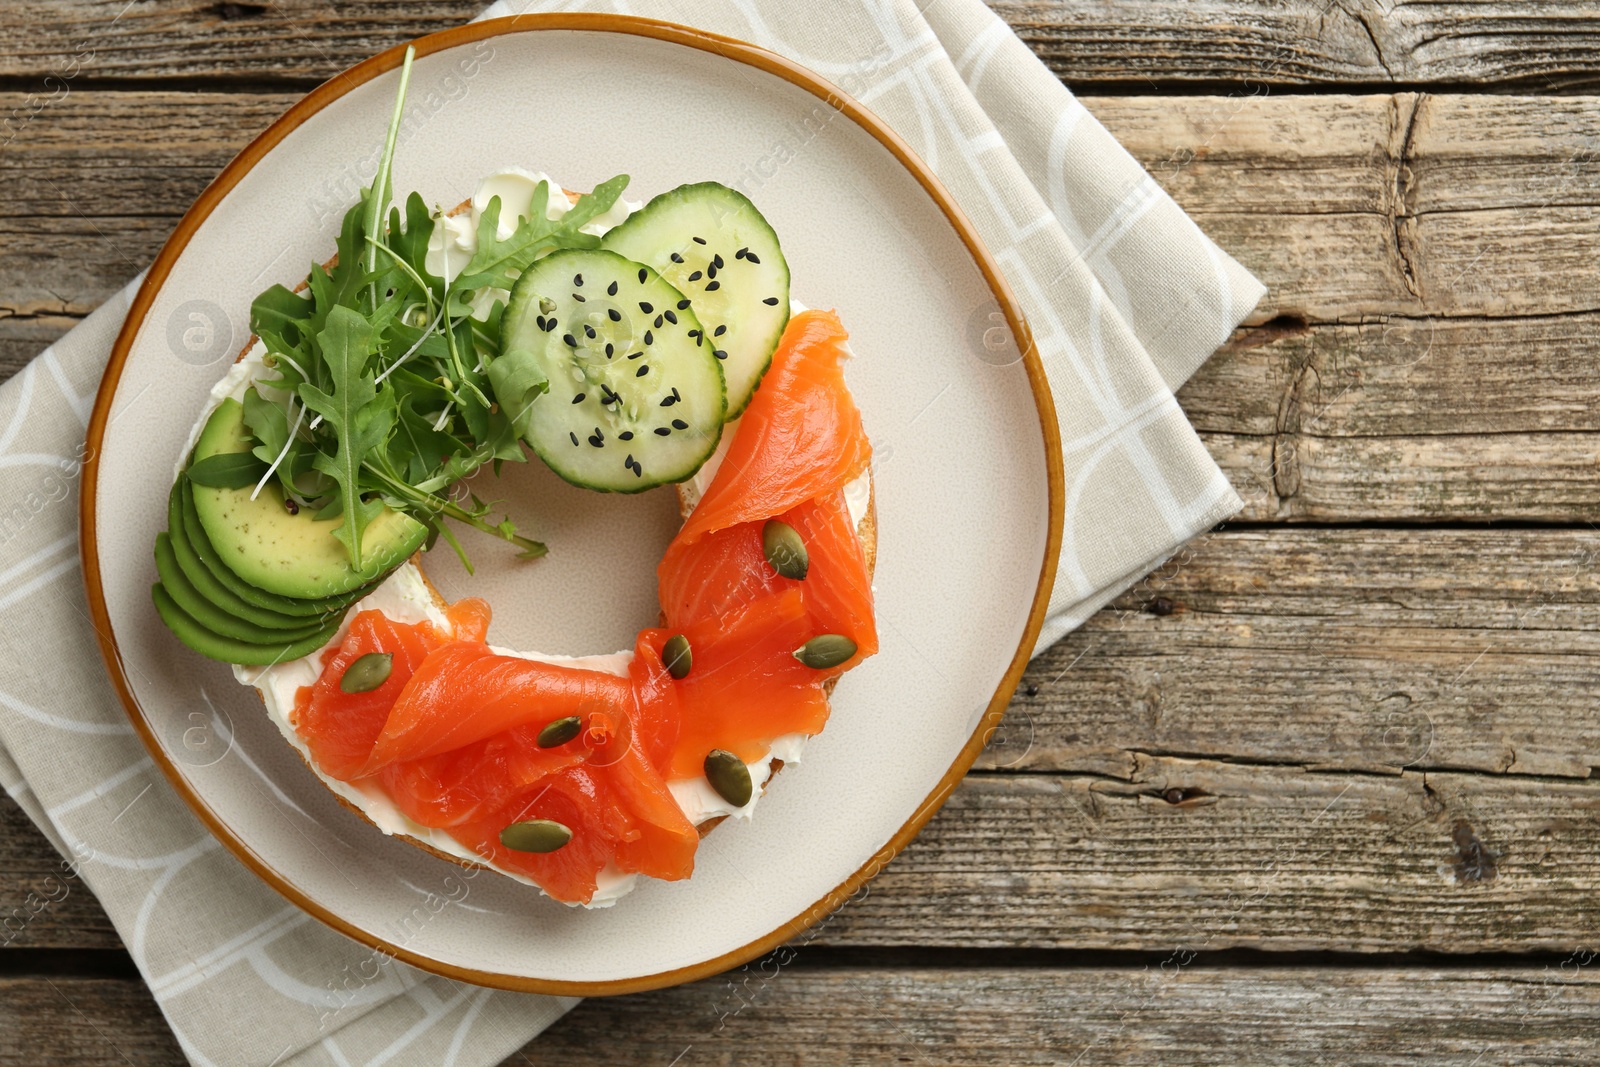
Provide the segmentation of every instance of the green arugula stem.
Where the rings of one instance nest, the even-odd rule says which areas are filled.
[[[530,559],[544,556],[548,550],[545,544],[517,534],[508,532],[462,508],[449,499],[422,492],[385,471],[368,465],[365,469],[377,479],[389,492],[429,515],[443,515],[516,546],[522,550],[521,557]],[[452,538],[447,538],[460,554],[461,550]]]
[[[415,54],[414,47],[407,46],[400,74],[400,82],[391,119],[373,188],[369,191],[364,232],[370,240],[381,231],[391,195],[391,171]],[[367,252],[367,269],[369,274],[376,274],[376,249],[369,245]],[[369,289],[372,304],[375,309],[378,302],[375,281]]]

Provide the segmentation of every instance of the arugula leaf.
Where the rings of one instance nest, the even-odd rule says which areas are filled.
[[[513,349],[490,362],[487,369],[489,384],[500,408],[518,437],[526,436],[530,428],[534,401],[549,390],[548,378],[540,369],[537,359],[532,352],[522,349]]]
[[[362,374],[375,349],[376,336],[367,318],[347,307],[337,304],[327,313],[327,325],[315,340],[331,377],[331,393],[307,382],[298,388],[301,401],[337,433],[337,449],[333,455],[319,454],[313,465],[334,480],[340,489],[343,521],[333,534],[347,547],[354,568],[362,570],[361,536],[364,529],[381,511],[381,503],[362,501],[361,470],[369,454],[383,444],[396,418],[394,391],[384,390],[387,403],[380,402],[373,375]]]
[[[242,402],[244,423],[259,444],[251,451],[265,463],[272,464],[288,441],[289,431],[287,417],[281,405],[263,398],[255,388],[251,386],[244,394]]]
[[[545,209],[549,194],[548,182],[542,181],[537,185],[529,217],[521,221],[510,236],[502,240],[499,236],[499,224],[502,207],[498,197],[492,197],[479,219],[477,250],[451,288],[463,291],[489,286],[510,290],[517,275],[542,255],[559,248],[591,248],[599,246],[599,237],[581,232],[580,227],[612,207],[629,181],[628,175],[618,175],[580,197],[577,203],[558,220],[547,219]]]
[[[266,472],[268,465],[249,452],[213,454],[190,465],[186,473],[193,484],[212,488],[237,489],[252,487]]]
[[[614,204],[628,180],[621,175],[586,195],[559,220],[546,219],[550,186],[539,186],[531,212],[504,241],[499,239],[500,202],[496,199],[480,221],[480,249],[451,285],[427,269],[428,250],[440,217],[414,192],[392,207],[391,174],[412,55],[408,53],[375,180],[341,218],[334,259],[309,269],[304,295],[273,285],[252,304],[252,327],[268,348],[266,363],[280,375],[267,383],[300,399],[285,406],[253,390],[244,398],[251,450],[228,462],[236,466],[202,468],[201,477],[259,481],[273,463],[285,492],[293,494],[308,514],[341,520],[336,531],[354,566],[363,568],[362,533],[387,505],[411,515],[461,553],[461,547],[442,521],[448,518],[510,542],[527,558],[544,553],[544,546],[518,534],[509,518],[491,523],[486,504],[464,507],[443,493],[487,464],[527,460],[520,440],[533,398],[548,387],[525,357],[503,358],[500,350],[501,294],[484,293],[485,287],[507,288],[536,257],[561,247],[595,247],[599,239],[580,229]]]
[[[314,303],[281,285],[274,285],[256,297],[251,306],[250,324],[252,332],[262,339],[270,352],[295,354],[304,350],[305,337],[301,327],[311,319],[314,312]]]
[[[432,215],[421,196],[414,190],[406,199],[403,229],[399,208],[395,208],[390,215],[388,244],[419,276],[431,283],[440,281],[429,273],[426,266],[427,251],[435,225]]]

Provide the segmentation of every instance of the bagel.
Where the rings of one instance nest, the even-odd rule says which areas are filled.
[[[320,676],[324,657],[341,646],[352,620],[360,611],[375,610],[396,622],[411,623],[427,620],[447,628],[446,601],[428,578],[418,550],[366,596],[353,604],[338,629],[321,647],[297,660],[263,666],[233,665],[236,680],[256,690],[266,712],[317,779],[335,795],[341,805],[378,830],[442,860],[470,869],[487,869],[532,886],[538,883],[466,848],[447,833],[414,823],[378,788],[334,778],[319,768],[293,720],[294,694]],[[754,788],[749,803],[735,809],[702,777],[668,782],[674,800],[702,838],[729,816],[748,819],[779,769],[800,757],[804,734],[775,738],[768,756],[748,766]],[[448,265],[449,243],[476,232],[478,218],[497,183],[539,181],[545,176],[507,169],[485,178],[476,195],[444,213],[430,244],[429,257],[437,251]],[[199,419],[183,456],[187,457],[209,413],[227,396],[236,396],[265,371],[265,346],[252,334],[222,381],[212,391],[212,403]],[[874,572],[877,547],[876,501],[870,472],[865,472],[846,488],[845,497],[869,576]],[[717,450],[691,478],[673,485],[681,516],[689,518],[738,433],[738,419],[726,424]],[[527,659],[625,674],[632,651],[585,657],[556,656],[498,648],[495,652]],[[639,876],[603,868],[595,895],[584,907],[609,906],[633,888]],[[618,218],[595,220],[601,226],[614,225],[640,205],[618,201]],[[570,206],[578,194],[550,182]],[[824,693],[830,697],[837,677],[825,682]],[[795,313],[805,309],[792,301]]]

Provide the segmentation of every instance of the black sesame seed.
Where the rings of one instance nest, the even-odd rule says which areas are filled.
[[[629,441],[633,439],[634,435],[632,431],[623,431],[618,434],[618,439],[624,441]]]
[[[645,353],[642,351],[638,351],[628,355],[626,359],[634,360],[642,357]]]
[[[657,427],[654,432],[658,435],[663,436],[670,436],[671,429],[664,427]]]
[[[713,353],[715,357],[720,360],[726,360],[728,356],[725,350],[716,349]]]
[[[579,446],[579,441],[575,432],[569,432],[569,436],[574,446]]]
[[[663,407],[667,407],[671,406],[677,402],[677,398],[669,395],[663,398],[660,402],[659,406]]]
[[[625,458],[624,465],[625,469],[631,470],[634,463],[634,457],[630,454]]]
[[[573,299],[579,302],[586,302],[586,298],[582,295],[575,292],[570,295],[574,298]]]
[[[602,383],[602,403],[608,405],[616,402],[620,400],[620,396],[608,387]]]
[[[536,325],[542,332],[545,328],[545,318],[542,314],[536,317]]]
[[[620,322],[622,317],[620,312],[614,308],[610,308],[607,313],[611,321],[616,322]]]
[[[725,333],[727,328],[725,324],[718,326],[713,332],[713,336],[720,336]]]
[[[571,403],[576,404],[582,402],[586,397],[586,393],[580,392],[573,397]]]
[[[614,347],[612,343],[608,342],[605,346],[605,353],[608,359],[614,355]]]
[[[643,341],[646,346],[653,344],[653,332],[647,329],[644,334]]]
[[[705,287],[706,291],[714,291],[720,288],[720,281],[709,281]]]
[[[641,268],[638,273],[638,279],[641,284],[646,282],[648,275],[647,269]]]
[[[654,320],[653,324],[655,328],[661,328],[663,321],[663,315],[657,315]]]
[[[641,301],[638,306],[643,313],[648,314],[653,313],[653,306],[650,302]]]
[[[698,236],[696,236],[691,239],[696,243],[703,245],[707,244],[706,240]]]
[[[617,295],[618,289],[618,283],[614,281],[610,283],[607,289],[607,294],[613,296]]]
[[[687,281],[699,281],[703,275],[703,272],[696,270],[689,275]]]
[[[590,339],[595,339],[597,335],[596,332],[592,326],[586,324],[584,327],[585,334]]]
[[[690,299],[684,298],[679,301],[676,306],[677,306],[678,310],[685,310],[689,308],[691,303]]]
[[[715,264],[710,264],[707,269],[707,278],[716,278],[717,267]]]
[[[677,429],[683,430],[688,428],[688,424],[686,421],[679,419],[674,419],[672,422],[672,426]]]
[[[633,469],[636,477],[642,477],[642,466],[635,462]]]
[[[546,320],[544,328],[545,332],[552,332],[557,324],[555,318],[551,318]]]
[[[678,319],[674,311],[669,309],[663,313],[667,321],[675,325],[678,324]]]
[[[569,333],[564,335],[563,340],[568,346],[576,348],[579,345],[573,334]]]
[[[746,257],[745,257],[748,262],[759,265],[760,261],[758,257],[755,253],[747,253]]]
[[[575,274],[573,284],[578,287],[582,287],[583,283],[583,278],[580,272],[579,274]]]
[[[683,257],[678,253],[674,252],[670,254],[670,259],[675,263],[682,264],[684,261]]]
[[[735,254],[735,259],[744,259],[748,254],[748,247],[741,247]]]
[[[779,298],[775,297],[764,298],[762,302],[767,305],[774,306],[779,303]]]
[[[682,399],[678,391],[677,387],[673,386],[671,394],[675,401],[679,401]]]
[[[594,436],[602,440],[605,439],[602,430],[598,427],[594,427]]]
[[[648,374],[649,370],[649,364],[642,364],[636,372],[636,377],[642,377]]]
[[[688,330],[688,336],[694,337],[698,337],[702,336],[702,330]]]
[[[591,435],[588,439],[588,443],[595,447],[603,447],[604,441],[599,435]]]
[[[723,267],[725,264],[721,254],[714,254],[712,261],[712,266],[719,268]]]

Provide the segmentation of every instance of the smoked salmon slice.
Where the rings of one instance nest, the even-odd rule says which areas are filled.
[[[632,688],[628,677],[497,654],[480,642],[456,641],[430,652],[397,696],[362,773],[373,774],[390,763],[441,754],[521,726],[546,723],[559,718],[603,712],[623,717],[631,714]]]
[[[859,412],[843,378],[846,333],[834,312],[809,310],[791,318],[765,376],[740,419],[737,433],[709,486],[666,553],[661,568],[671,568],[676,551],[711,532],[741,523],[771,518],[806,500],[840,489],[866,469],[872,455]]]
[[[465,600],[449,608],[449,627],[397,623],[372,610],[355,614],[344,641],[325,657],[318,682],[299,691],[292,720],[318,769],[335,778],[382,790],[415,823],[446,832],[473,854],[532,880],[558,901],[588,903],[607,869],[671,880],[690,875],[700,835],[673,798],[668,781],[700,777],[708,752],[725,749],[752,763],[766,756],[775,737],[820,732],[829,714],[825,683],[878,649],[869,570],[843,491],[870,463],[871,448],[843,378],[845,332],[832,312],[805,312],[792,318],[717,473],[657,568],[664,625],[640,631],[626,676],[498,654],[486,643],[490,609],[480,600]],[[810,567],[802,580],[778,575],[762,551],[762,527],[773,518],[792,526],[806,546]],[[531,819],[554,819],[573,832],[568,842],[551,853],[509,850],[499,839],[507,825]],[[346,667],[375,650],[393,655],[391,675],[369,693],[346,694],[338,686]],[[821,671],[799,661],[795,651],[819,634],[847,635],[858,649],[849,661]],[[689,641],[693,667],[680,679],[663,664],[663,645],[678,633]],[[541,748],[541,730],[571,715],[582,723],[576,735]]]

